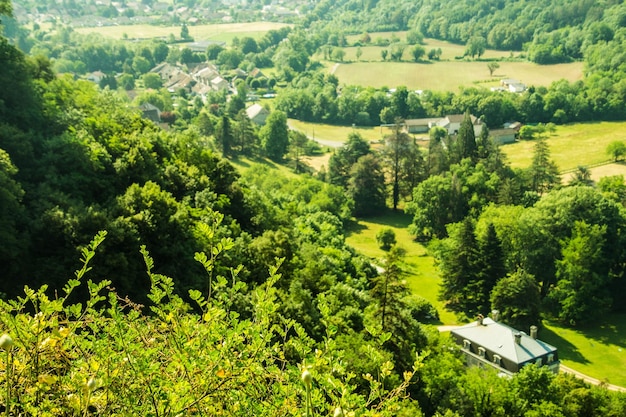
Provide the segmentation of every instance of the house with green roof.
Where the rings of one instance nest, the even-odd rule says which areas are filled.
[[[525,365],[534,364],[541,366],[548,366],[553,372],[558,373],[559,369],[559,362],[557,348],[538,339],[536,326],[531,326],[530,335],[489,318],[480,317],[476,321],[452,330],[451,335],[460,348],[465,357],[467,366],[491,367],[506,375],[511,375],[522,369]]]

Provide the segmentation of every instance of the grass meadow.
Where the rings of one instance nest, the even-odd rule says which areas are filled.
[[[539,338],[557,347],[559,351],[559,357],[563,364],[585,374],[605,382],[626,387],[626,334],[626,314],[616,315],[609,316],[598,323],[594,323],[580,329],[572,329],[548,322],[544,322],[544,328],[540,329]]]
[[[389,227],[395,232],[397,243],[406,249],[407,254],[404,260],[403,269],[407,284],[412,292],[428,300],[436,307],[439,312],[441,323],[449,325],[458,324],[455,315],[443,308],[443,304],[438,300],[439,286],[439,276],[433,258],[427,254],[425,247],[414,240],[408,232],[407,227],[411,221],[411,217],[400,211],[396,212],[389,211],[386,215],[354,221],[347,228],[346,234],[348,243],[364,255],[374,260],[381,259],[384,255],[384,251],[379,248],[376,241],[376,235],[381,228]]]
[[[562,79],[573,81],[583,79],[583,62],[542,66],[525,61],[519,52],[487,50],[480,60],[455,59],[464,55],[465,46],[426,38],[423,45],[427,53],[431,49],[441,49],[442,53],[439,61],[425,61],[414,63],[410,54],[410,45],[405,50],[402,62],[382,61],[381,51],[390,47],[370,45],[360,47],[361,55],[358,61],[356,55],[358,47],[344,47],[346,62],[338,65],[333,72],[344,85],[364,85],[376,87],[395,87],[403,85],[412,90],[457,91],[459,87],[482,86],[486,88],[498,86],[501,78],[515,78],[528,85],[541,86],[549,86],[552,82]],[[390,39],[394,35],[404,41],[405,32],[383,33],[370,34],[373,42],[378,38]],[[488,61],[497,60],[500,66],[492,75],[487,68]],[[354,42],[361,35],[347,38],[349,42]]]
[[[487,88],[499,86],[499,80],[503,78],[515,78],[528,85],[543,86],[548,86],[555,81],[562,79],[573,81],[581,79],[583,67],[582,63],[561,64],[548,66],[541,66],[528,62],[504,61],[499,63],[500,67],[494,74],[490,75],[485,61],[467,61],[411,62],[384,62],[380,61],[366,62],[359,61],[340,64],[334,72],[341,84],[352,85],[364,85],[378,88],[383,87],[395,87],[403,85],[412,90],[450,91],[455,93],[461,87],[481,86]]]
[[[270,22],[253,22],[251,23],[232,23],[200,25],[192,25],[188,26],[190,36],[197,41],[205,41],[210,40],[230,43],[234,37],[250,36],[257,39],[261,37],[270,30],[275,30],[289,25],[285,24]],[[85,34],[95,32],[116,39],[146,39],[167,37],[171,34],[176,37],[180,36],[181,26],[156,26],[145,24],[139,24],[137,25],[111,26],[101,27],[77,28],[74,31]]]
[[[291,128],[302,132],[312,138],[325,142],[335,143],[339,146],[347,141],[349,135],[353,132],[358,132],[366,141],[378,141],[388,132],[378,127],[361,127],[341,126],[316,123],[304,122],[294,119],[289,119],[288,123]]]
[[[610,156],[605,152],[609,143],[618,140],[626,141],[626,135],[622,132],[626,131],[626,122],[598,122],[596,123],[582,123],[557,126],[555,133],[546,138],[553,159],[562,173],[573,170],[580,166],[586,166],[607,163],[607,165],[591,168],[593,180],[596,180],[603,176],[611,175],[626,174],[626,167],[623,163],[615,164],[610,163]],[[525,140],[505,145],[500,148],[506,156],[512,167],[523,168],[530,166],[535,142],[531,140]]]

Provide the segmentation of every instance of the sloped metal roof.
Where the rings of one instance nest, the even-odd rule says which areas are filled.
[[[557,351],[556,347],[537,339],[532,338],[525,333],[501,323],[496,322],[489,318],[484,318],[481,323],[477,321],[450,331],[454,334],[469,341],[476,346],[481,346],[505,359],[508,359],[516,363],[521,364],[533,361],[537,358]],[[520,344],[516,343],[515,338],[515,334],[520,334]]]

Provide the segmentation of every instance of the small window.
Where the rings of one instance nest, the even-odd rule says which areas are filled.
[[[542,358],[537,358],[535,362],[537,366],[542,366],[543,363]]]
[[[554,354],[548,354],[547,363],[550,364],[554,362]]]
[[[478,349],[478,353],[480,357],[485,358],[485,349],[483,347],[479,347]]]
[[[496,365],[501,366],[501,357],[498,355],[494,355],[493,357],[493,361]]]
[[[471,342],[469,340],[465,339],[464,341],[463,339],[463,348],[467,350],[470,350],[471,346]]]

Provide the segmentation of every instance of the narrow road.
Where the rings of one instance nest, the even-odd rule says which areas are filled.
[[[610,390],[615,391],[626,392],[626,388],[607,383],[603,381],[597,379],[586,375],[569,367],[565,366],[561,363],[560,366],[560,372],[562,372],[574,375],[579,378],[591,384],[596,385],[601,385],[605,387]]]

